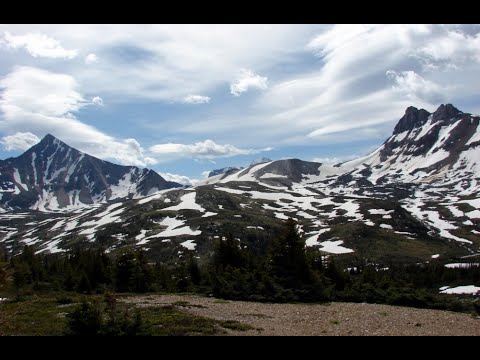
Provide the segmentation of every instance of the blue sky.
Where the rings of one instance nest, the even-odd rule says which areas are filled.
[[[173,181],[200,180],[207,171],[226,166],[244,166],[259,157],[278,159],[294,157],[309,160],[336,162],[363,155],[380,145],[390,134],[407,107],[411,105],[433,111],[442,103],[452,103],[465,112],[480,113],[480,25],[295,25],[0,25],[0,158],[17,156],[48,133],[85,152],[116,163],[152,168]]]

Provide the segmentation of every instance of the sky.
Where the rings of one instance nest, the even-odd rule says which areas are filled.
[[[384,142],[409,105],[433,112],[441,103],[451,103],[464,112],[480,114],[480,25],[394,25],[324,25],[318,24],[260,25],[183,24],[131,25],[0,25],[0,159],[17,156],[50,133],[73,147],[102,159],[121,164],[152,168],[169,180],[186,183],[204,178],[209,171],[228,166],[247,166],[256,159],[266,157],[274,160],[292,158],[323,162],[339,162],[366,155]]]

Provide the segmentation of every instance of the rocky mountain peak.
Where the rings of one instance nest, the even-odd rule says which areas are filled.
[[[438,109],[434,112],[432,116],[432,120],[435,122],[443,120],[447,121],[453,118],[455,118],[460,117],[458,116],[464,113],[458,109],[451,104],[441,104]]]
[[[120,199],[145,196],[157,191],[174,187],[182,187],[177,183],[167,181],[153,170],[141,169],[134,166],[124,166],[111,163],[91,156],[69,146],[51,134],[47,134],[41,141],[16,158],[9,158],[4,163],[0,162],[0,183],[5,184],[4,191],[0,197],[0,209],[22,209],[57,210],[64,208],[75,208],[94,203]]]
[[[420,127],[427,122],[428,118],[431,114],[424,109],[418,109],[415,107],[411,106],[406,109],[404,116],[400,120],[396,126],[395,126],[393,134],[397,134]]]

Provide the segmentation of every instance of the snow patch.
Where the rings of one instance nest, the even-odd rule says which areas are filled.
[[[373,215],[387,215],[393,213],[393,210],[375,209],[368,209],[369,213]]]
[[[279,178],[288,178],[288,176],[284,175],[279,175],[271,173],[267,173],[263,174],[260,178],[260,179],[264,179]]]
[[[448,268],[468,268],[480,266],[480,264],[478,263],[448,263],[450,264],[445,264],[445,267]]]
[[[336,254],[340,254],[351,253],[355,251],[353,250],[339,245],[343,244],[343,240],[332,241],[328,240],[321,243],[319,244],[323,247],[319,250],[329,253]]]
[[[479,287],[472,285],[467,285],[465,286],[458,286],[453,288],[445,287],[440,288],[440,293],[445,294],[465,294],[476,295],[480,295],[480,287]]]
[[[181,243],[179,244],[182,246],[188,249],[189,250],[195,250],[196,244],[195,245],[195,240],[188,240]]]
[[[187,209],[196,210],[201,212],[205,212],[205,209],[196,203],[196,191],[193,191],[182,196],[180,200],[180,204],[163,209],[161,210],[183,210]]]

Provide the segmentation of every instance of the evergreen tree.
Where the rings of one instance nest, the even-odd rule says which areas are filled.
[[[116,262],[115,267],[115,287],[118,292],[126,292],[135,290],[136,278],[136,260],[135,255],[132,251],[128,250],[121,255],[120,255]]]
[[[193,254],[190,253],[188,257],[188,261],[187,268],[190,278],[193,284],[197,286],[200,285],[201,279],[201,273],[197,261],[195,261]]]
[[[289,218],[285,224],[284,230],[280,237],[272,241],[268,259],[271,273],[279,284],[286,289],[300,289],[302,285],[309,282],[310,278],[310,271],[305,252],[305,244],[297,229],[296,223],[293,219]]]

